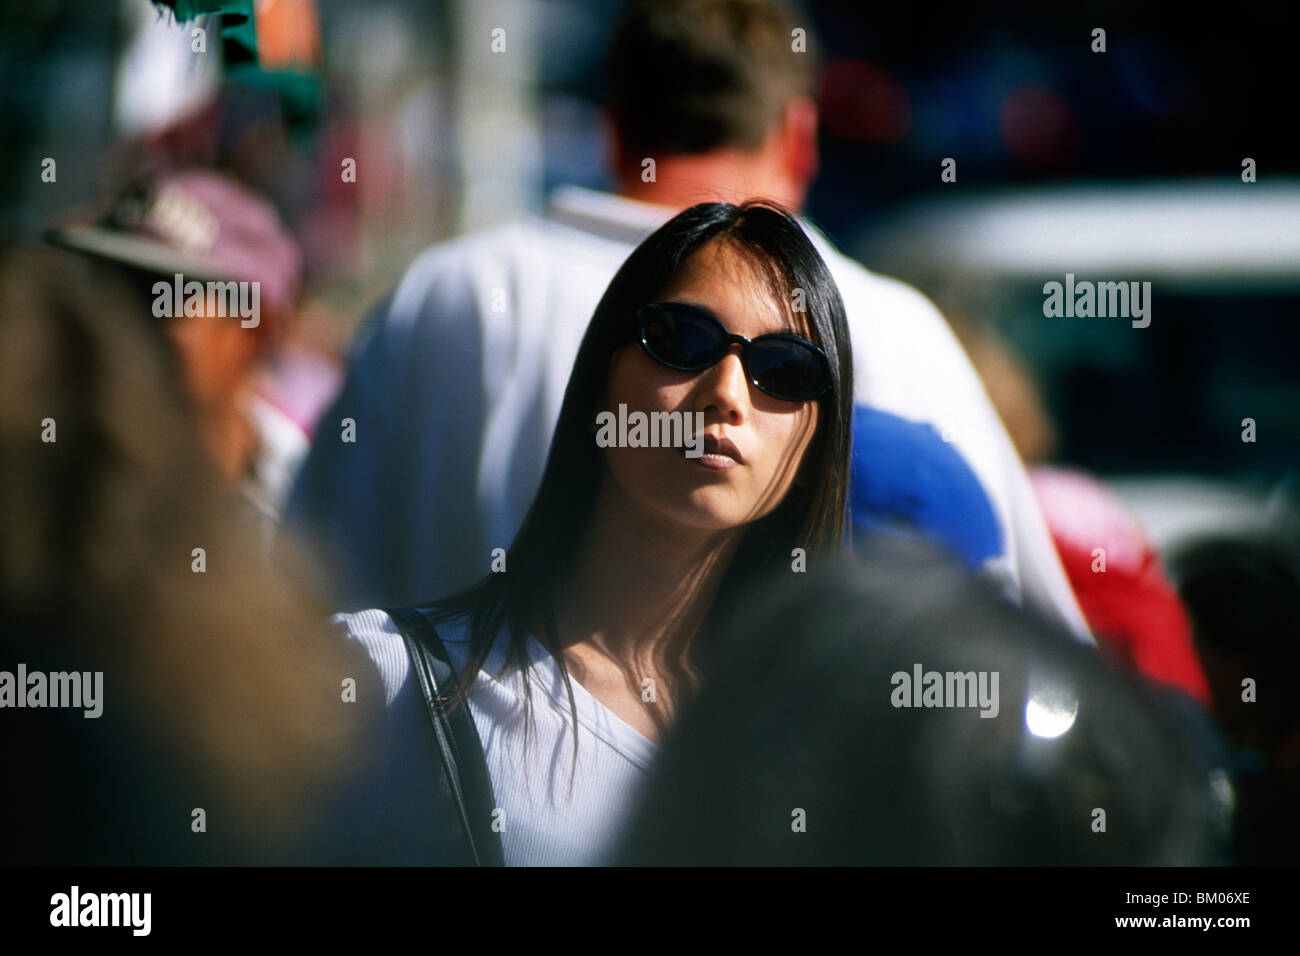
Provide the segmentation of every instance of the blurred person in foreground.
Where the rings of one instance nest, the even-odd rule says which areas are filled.
[[[1300,697],[1295,690],[1295,675],[1300,668],[1300,538],[1280,515],[1271,534],[1206,534],[1184,542],[1171,553],[1170,568],[1191,619],[1196,647],[1209,679],[1214,715],[1233,749],[1232,765],[1241,807],[1235,839],[1236,863],[1247,864],[1300,864],[1300,726]]]
[[[806,27],[771,0],[648,0],[631,4],[613,42],[610,104],[618,195],[564,186],[551,196],[550,211],[426,249],[379,307],[351,358],[345,387],[323,421],[290,500],[288,520],[338,563],[340,594],[352,607],[411,603],[467,585],[490,568],[492,551],[511,542],[538,485],[573,359],[598,297],[634,246],[678,211],[696,202],[766,196],[798,212],[817,168],[815,57],[792,49],[791,29]],[[995,519],[991,547],[978,543],[981,565],[1002,576],[1013,595],[1055,617],[1080,636],[1087,633],[1019,461],[972,367],[937,309],[914,288],[868,271],[837,251],[811,223],[803,222],[843,295],[854,340],[856,403],[947,434],[978,479],[978,523],[990,509]]]
[[[0,788],[0,859],[9,864],[90,865],[293,862],[309,858],[300,843],[316,815],[316,801],[359,756],[348,744],[362,717],[341,701],[340,686],[363,663],[318,640],[319,611],[283,582],[266,578],[258,553],[232,525],[233,501],[203,454],[167,342],[155,325],[144,321],[118,271],[60,250],[0,246],[0,564],[0,691],[6,770]],[[80,707],[56,707],[55,674],[103,675],[79,685]]]
[[[1225,808],[1216,795],[1210,770],[1145,685],[1056,633],[1054,627],[1009,607],[989,588],[919,542],[879,536],[861,559],[774,580],[743,603],[719,640],[708,683],[676,723],[609,861],[621,865],[1198,865],[1220,860]]]
[[[302,267],[302,253],[271,204],[227,174],[199,167],[154,172],[125,189],[95,222],[68,225],[51,231],[51,241],[112,264],[136,293],[136,310],[160,323],[176,355],[204,449],[227,485],[236,488],[261,518],[263,545],[267,548],[293,478],[307,452],[308,439],[302,425],[284,408],[263,374],[293,320]]]

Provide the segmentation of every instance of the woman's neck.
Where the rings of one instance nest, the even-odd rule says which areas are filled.
[[[606,475],[572,570],[554,598],[560,639],[571,654],[581,655],[585,649],[626,665],[657,670],[683,663],[692,639],[709,612],[742,534],[738,529],[719,532],[691,528],[635,506]]]

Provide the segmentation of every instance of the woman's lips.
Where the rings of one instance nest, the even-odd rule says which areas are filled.
[[[702,455],[692,460],[704,467],[716,470],[727,470],[744,463],[744,459],[736,446],[728,439],[706,434],[703,438]]]
[[[713,453],[704,453],[699,457],[691,460],[704,467],[717,470],[727,470],[738,466],[738,462],[729,456]]]

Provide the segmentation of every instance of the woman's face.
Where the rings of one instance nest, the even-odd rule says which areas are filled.
[[[772,512],[788,492],[818,425],[818,402],[788,402],[769,397],[746,380],[738,344],[716,365],[701,372],[682,372],[657,364],[635,341],[617,350],[612,358],[604,409],[617,414],[621,403],[629,412],[684,412],[694,424],[696,411],[704,414],[704,455],[687,459],[682,448],[610,447],[604,451],[611,477],[634,504],[692,528],[715,531],[737,528]],[[709,311],[730,332],[750,339],[772,332],[790,332],[811,339],[806,323],[792,320],[789,304],[775,300],[746,254],[727,242],[713,241],[699,248],[660,295],[658,300],[689,303]],[[724,445],[719,454],[713,441]]]

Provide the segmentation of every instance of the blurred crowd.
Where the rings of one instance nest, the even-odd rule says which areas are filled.
[[[424,185],[425,227],[379,200],[363,216],[401,224],[387,239],[402,268],[357,279],[358,177],[415,176],[400,157],[440,148],[426,119],[372,127],[332,125],[318,83],[323,38],[314,3],[137,3],[123,63],[139,116],[164,111],[118,136],[111,182],[96,182],[93,209],[79,203],[0,247],[0,610],[4,669],[103,671],[106,715],[5,709],[5,863],[333,863],[319,829],[369,754],[366,742],[385,702],[348,697],[372,664],[356,645],[326,638],[330,612],[418,604],[472,586],[521,530],[539,486],[579,345],[610,281],[644,238],[693,204],[767,197],[800,215],[818,172],[818,38],[805,35],[807,56],[789,57],[801,20],[768,0],[638,0],[612,33],[607,98],[609,192],[560,184],[538,211],[515,205],[509,217],[477,229],[488,199],[448,229],[452,198]],[[848,311],[854,385],[847,521],[852,548],[751,586],[724,624],[707,680],[674,720],[607,862],[627,864],[1256,864],[1299,860],[1300,712],[1285,677],[1300,652],[1300,522],[1283,494],[1268,530],[1198,536],[1163,551],[1102,477],[1052,456],[1053,424],[1023,363],[996,332],[853,260],[804,218]],[[998,671],[1000,716],[891,705],[891,675],[918,662],[938,671]],[[168,105],[140,90],[193,46],[197,24],[222,68],[178,85]],[[482,106],[487,152],[512,148],[508,81],[499,103]],[[481,30],[485,58],[515,40],[463,4],[461,29]],[[289,139],[313,108],[326,110],[314,153],[296,152]],[[386,74],[379,62],[347,91],[362,104]],[[229,81],[237,64],[260,72],[258,92]],[[790,828],[791,807],[836,827]],[[259,290],[251,311],[236,306],[242,282]],[[368,35],[399,43],[381,21]],[[78,166],[57,156],[60,183]],[[412,89],[411,117],[430,105]]]

